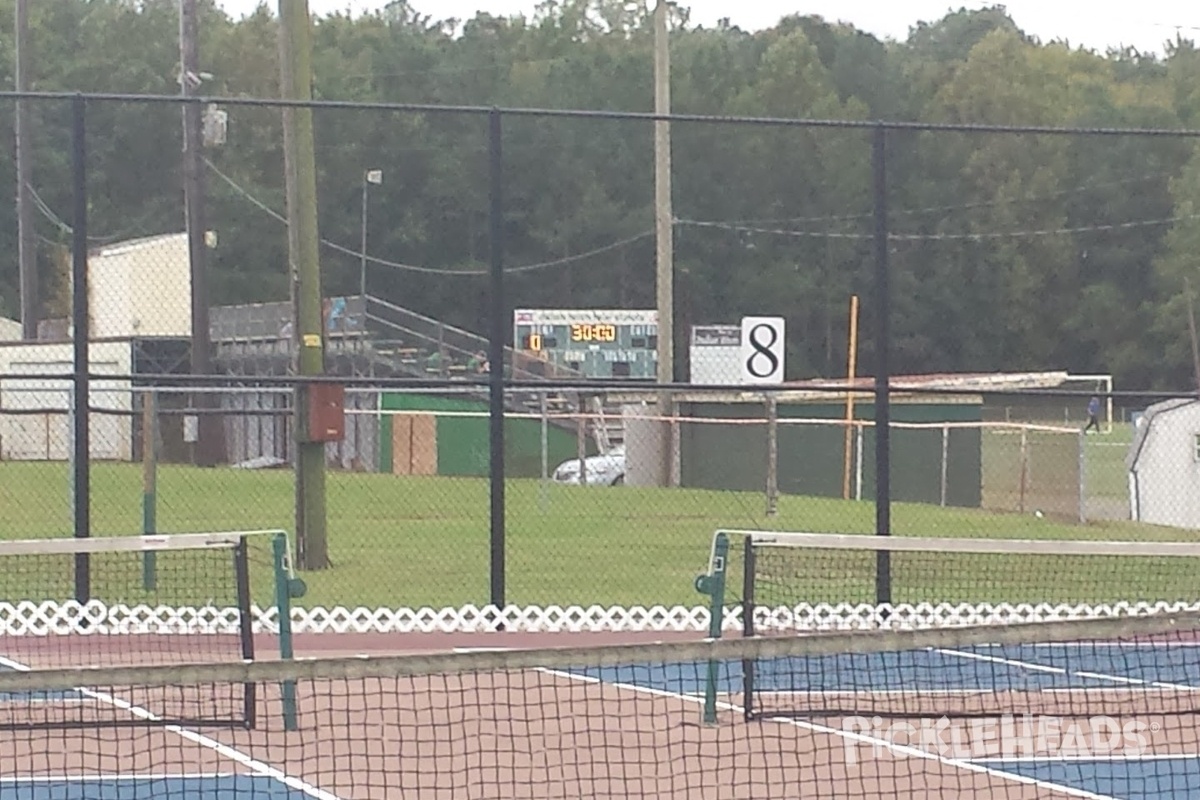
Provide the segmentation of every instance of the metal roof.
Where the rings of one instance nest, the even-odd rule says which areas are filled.
[[[1160,416],[1195,403],[1200,403],[1200,400],[1188,398],[1173,398],[1153,404],[1147,407],[1143,414],[1140,424],[1137,425],[1135,435],[1126,458],[1126,467],[1131,471],[1136,471],[1137,462],[1141,454],[1151,427],[1156,419]]]
[[[889,384],[892,389],[903,389],[907,388],[927,390],[939,388],[961,390],[976,389],[994,391],[1008,389],[1054,388],[1067,382],[1072,377],[1067,370],[1011,373],[933,373],[910,375],[892,375]],[[787,382],[784,386],[794,388],[842,386],[848,383],[845,379],[833,378]],[[871,391],[874,385],[874,378],[870,376],[859,376],[852,383],[854,388],[861,391]]]

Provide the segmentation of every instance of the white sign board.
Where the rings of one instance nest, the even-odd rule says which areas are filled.
[[[783,382],[785,369],[785,320],[781,317],[744,317],[741,322],[741,340],[740,355],[742,384],[778,384]]]
[[[736,385],[742,383],[740,350],[741,328],[737,325],[698,325],[692,327],[689,353],[690,379],[691,384],[710,385]]]
[[[601,309],[515,309],[514,314],[514,325],[534,324],[539,325],[564,325],[584,323],[629,324],[630,325],[657,325],[657,310]]]

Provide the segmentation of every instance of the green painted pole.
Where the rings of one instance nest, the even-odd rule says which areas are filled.
[[[157,533],[157,522],[156,518],[157,502],[158,423],[156,391],[152,389],[145,392],[143,398],[142,441],[143,471],[142,530],[144,535],[153,535]],[[156,590],[156,552],[148,551],[143,554],[143,582],[145,591],[150,592]]]
[[[723,624],[727,559],[729,548],[728,536],[724,533],[718,533],[714,540],[710,573],[696,577],[695,586],[700,593],[710,596],[710,612],[709,639],[721,639]],[[717,721],[716,701],[719,678],[719,662],[709,659],[707,666],[703,720],[706,725],[715,725]]]
[[[280,656],[283,661],[292,660],[294,656],[293,635],[291,625],[291,598],[304,595],[304,587],[301,581],[292,578],[288,563],[287,534],[281,532],[273,536],[273,563],[275,578],[276,604],[279,632],[279,642]],[[296,687],[294,680],[284,680],[281,687],[285,730],[294,731],[298,729]]]

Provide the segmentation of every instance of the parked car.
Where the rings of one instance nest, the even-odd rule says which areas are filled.
[[[625,477],[625,452],[623,446],[616,446],[606,454],[591,456],[584,459],[586,486],[614,486],[623,484]],[[575,458],[564,462],[555,468],[552,478],[556,483],[571,484],[581,483],[579,459]]]

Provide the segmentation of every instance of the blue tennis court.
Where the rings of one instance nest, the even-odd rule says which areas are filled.
[[[199,800],[233,800],[237,798],[260,798],[264,800],[312,800],[314,793],[289,786],[289,779],[281,775],[225,772],[211,773],[198,772],[158,774],[148,770],[138,772],[138,764],[130,763],[139,753],[123,753],[113,750],[113,757],[129,770],[125,773],[79,774],[70,766],[71,754],[63,753],[64,766],[50,774],[26,774],[16,777],[0,775],[0,800],[151,800],[164,797],[195,798]],[[105,704],[109,702],[84,690],[0,692],[0,707],[9,702],[19,709],[31,710],[43,704],[50,706],[80,703]],[[30,732],[23,735],[34,752],[51,745],[61,747],[65,739],[53,738],[38,740],[38,733]],[[0,657],[0,671],[24,671],[25,665],[5,657]],[[197,735],[193,739],[199,759],[201,750],[216,746],[216,741]]]
[[[0,779],[0,800],[154,800],[165,797],[192,798],[199,800],[230,800],[234,798],[253,798],[265,800],[312,800],[310,795],[290,788],[278,780],[267,776],[224,774],[197,774],[193,775],[116,775],[51,777],[32,779]]]
[[[1108,688],[1140,685],[1200,689],[1200,674],[1194,674],[1200,649],[1197,644],[1109,645],[1089,643],[1086,648],[1068,645],[976,646],[953,651],[929,649],[916,651],[759,660],[755,666],[759,691],[825,692],[946,691],[970,690],[985,691],[1053,689]],[[659,665],[589,668],[571,673],[614,683],[634,684],[674,694],[701,695],[705,688],[705,671],[695,664]],[[719,674],[718,693],[740,693],[743,688],[742,663],[723,661]]]
[[[1145,740],[1121,740],[1134,747],[1094,749],[1106,740],[1092,738],[1092,729],[1083,728],[1085,749],[1072,751],[1065,736],[1057,740],[1062,748],[971,753],[969,758],[947,757],[944,763],[983,767],[994,773],[1040,781],[1044,787],[1066,789],[1085,796],[1123,800],[1161,800],[1200,795],[1200,717],[1191,711],[1200,707],[1200,696],[1189,700],[1188,693],[1200,691],[1197,643],[1162,642],[1106,644],[1089,642],[1084,646],[1065,644],[994,646],[762,660],[754,662],[755,702],[764,718],[749,725],[788,724],[822,730],[841,748],[836,724],[814,712],[789,714],[789,708],[846,708],[844,697],[855,697],[868,717],[875,703],[887,701],[901,709],[924,709],[910,716],[940,716],[968,695],[993,704],[995,717],[1003,717],[1007,694],[990,699],[994,693],[1025,693],[1020,696],[1046,698],[1068,710],[1061,734],[1075,718],[1098,718],[1107,704],[1125,709],[1113,722],[1124,730],[1139,731]],[[570,673],[604,682],[691,698],[704,696],[708,664],[683,663],[594,668]],[[720,700],[739,709],[744,693],[742,662],[722,662],[718,666],[716,688]],[[1015,718],[1016,731],[1037,734],[1048,730]],[[890,720],[873,719],[872,724],[887,726]]]
[[[981,770],[1004,781],[1033,781],[1051,797],[1066,791],[1080,797],[1145,800],[1200,796],[1200,730],[1193,709],[1200,706],[1200,673],[1200,647],[1195,643],[1118,644],[993,646],[766,660],[755,662],[756,695],[764,709],[764,718],[746,723],[731,715],[723,724],[758,726],[764,741],[771,741],[773,726],[788,725],[807,730],[807,744],[834,753],[850,740],[840,718],[847,713],[782,715],[791,704],[859,702],[865,710],[879,697],[906,710],[916,703],[929,710],[971,695],[1005,713],[1006,693],[1053,698],[1081,716],[1106,703],[1132,701],[1120,723],[1148,717],[1145,747],[1135,754],[1113,751],[1099,756],[1041,749],[1009,756],[1000,752],[933,756],[945,770]],[[180,759],[175,774],[156,774],[150,746],[143,744],[144,764],[113,760],[114,774],[86,774],[79,761],[66,757],[57,768],[0,779],[0,800],[135,800],[173,796],[228,800],[245,797],[285,800],[337,797],[235,751],[232,755],[245,758],[236,766],[226,760],[226,772],[203,772],[204,754],[222,750],[219,742],[194,734],[160,733],[166,737],[184,736],[195,748],[196,760]],[[684,698],[699,721],[698,699],[705,694],[708,663],[688,662],[569,670],[565,675],[631,690]],[[742,664],[735,661],[718,664],[716,689],[723,708],[735,711],[743,696]],[[98,702],[83,691],[0,695],[0,704]],[[47,752],[45,742],[33,741],[33,752]],[[892,774],[907,775],[904,765],[896,765]],[[177,753],[191,753],[172,738]],[[103,752],[119,758],[116,744]],[[1164,696],[1179,706],[1168,710]]]

